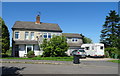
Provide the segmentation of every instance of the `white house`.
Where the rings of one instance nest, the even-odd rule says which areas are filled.
[[[13,27],[12,28],[12,32],[13,30],[12,35],[12,56],[19,57],[23,57],[29,52],[27,51],[32,51],[30,50],[34,51],[36,56],[38,55],[42,55],[43,51],[40,48],[39,44],[41,44],[43,39],[45,38],[49,39],[52,38],[53,35],[59,35],[57,36],[63,35],[67,37],[67,41],[69,46],[68,55],[69,53],[69,51],[73,49],[80,48],[80,47],[82,43],[82,38],[80,34],[66,33],[62,33],[62,31],[58,24],[48,23],[44,23],[40,21],[40,16],[38,15],[36,16],[36,20],[35,22],[21,21],[16,21]]]

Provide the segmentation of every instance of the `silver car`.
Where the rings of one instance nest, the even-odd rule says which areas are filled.
[[[86,58],[86,51],[85,53],[84,49],[79,49],[77,50],[73,50],[70,55],[75,56],[73,55],[78,55],[82,58]]]

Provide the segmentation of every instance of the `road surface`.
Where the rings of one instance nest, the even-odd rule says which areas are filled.
[[[4,69],[4,73],[8,72],[7,73],[13,72],[10,70],[14,70],[12,71],[15,72],[17,71],[17,73],[24,74],[118,74],[118,65],[119,64],[115,63],[104,61],[100,60],[102,61],[81,61],[81,64],[63,64],[59,65],[49,64],[33,64],[17,63],[2,63],[2,68],[4,68],[3,71]]]

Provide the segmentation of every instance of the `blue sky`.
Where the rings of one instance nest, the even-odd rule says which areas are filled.
[[[63,31],[63,33],[77,33],[81,34],[81,33],[87,37],[92,39],[94,43],[99,42],[100,36],[100,32],[102,29],[102,25],[104,24],[105,18],[108,14],[110,10],[116,10],[118,13],[118,3],[116,2],[3,2],[2,5],[2,17],[8,27],[10,34],[10,38],[12,38],[12,31],[11,29],[15,22],[16,21],[29,21],[34,22],[38,11],[42,12],[41,13],[41,22],[50,23],[55,23],[59,24],[59,25]]]

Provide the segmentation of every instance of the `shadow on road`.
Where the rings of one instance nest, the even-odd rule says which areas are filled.
[[[25,67],[20,68],[16,67],[9,67],[3,66],[1,67],[0,68],[1,70],[2,68],[2,75],[0,76],[21,76],[23,75],[19,73],[19,71],[24,69]]]

